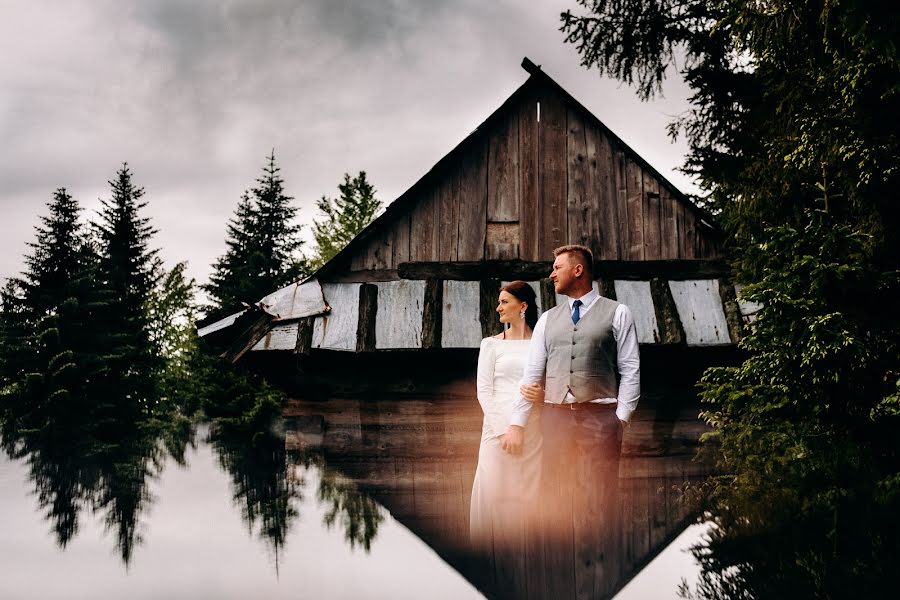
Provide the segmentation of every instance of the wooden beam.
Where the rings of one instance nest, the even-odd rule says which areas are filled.
[[[684,329],[679,317],[676,305],[667,281],[655,278],[650,281],[651,298],[653,302],[658,330],[661,338],[656,343],[669,344],[686,344],[686,338]]]
[[[502,326],[500,322],[496,311],[497,301],[501,287],[499,279],[480,280],[480,291],[479,296],[480,311],[479,309],[482,334],[483,338],[498,334],[502,331]]]
[[[542,312],[545,312],[556,306],[556,297],[554,283],[548,278],[540,280],[541,308]]]
[[[597,278],[600,296],[613,300],[617,299],[614,280],[610,278]]]
[[[227,362],[234,364],[260,340],[271,329],[271,323],[275,317],[256,306],[252,306],[237,319],[229,329],[240,332],[226,350],[220,354],[221,358]]]
[[[352,270],[340,272],[330,276],[321,283],[367,283],[383,281],[396,281],[401,279],[396,269],[381,269],[373,270]]]
[[[431,349],[441,347],[442,329],[443,281],[438,279],[428,279],[425,284],[422,320],[422,348]]]
[[[720,295],[722,302],[725,318],[728,327],[730,339],[733,343],[737,344],[743,336],[743,321],[734,286],[729,278],[719,278],[718,282]]]
[[[377,300],[378,290],[377,286],[372,284],[365,283],[360,286],[359,303],[359,316],[357,332],[357,341],[356,352],[370,352],[375,350],[376,346],[376,319],[378,304]]]
[[[446,262],[413,262],[401,263],[396,271],[400,279],[436,279],[471,281],[494,278],[505,280],[520,279],[534,281],[546,277],[552,269],[552,262],[512,260],[487,260],[481,261]],[[730,276],[730,268],[727,262],[722,260],[675,260],[621,261],[595,261],[594,277],[600,279],[649,281],[654,278],[669,280],[714,279]]]
[[[305,317],[298,320],[297,338],[294,353],[299,354],[306,355],[310,354],[312,347],[312,341],[315,317]]]

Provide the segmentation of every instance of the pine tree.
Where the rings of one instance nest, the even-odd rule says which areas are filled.
[[[305,264],[297,258],[300,247],[299,234],[301,227],[295,223],[297,208],[291,205],[292,198],[285,194],[283,180],[276,165],[273,151],[256,185],[242,196],[234,216],[227,225],[226,253],[215,262],[209,284],[202,286],[213,302],[207,311],[210,319],[225,316],[241,309],[243,303],[253,303],[282,286],[304,275],[307,271]]]
[[[25,259],[26,269],[21,278],[9,282],[4,292],[3,303],[4,338],[2,350],[6,384],[15,384],[15,392],[3,395],[9,416],[15,415],[17,427],[43,427],[50,423],[60,423],[65,420],[64,415],[77,411],[78,402],[73,401],[82,385],[76,375],[78,357],[85,339],[80,317],[86,300],[85,289],[78,283],[84,279],[86,264],[82,255],[85,242],[81,229],[78,203],[62,188],[58,188],[48,206],[49,214],[41,217],[41,223],[36,229],[35,241],[29,244],[33,251]]]
[[[128,165],[124,163],[111,183],[111,198],[103,201],[95,228],[99,253],[97,267],[103,294],[99,301],[98,311],[100,324],[106,338],[107,351],[105,356],[109,369],[104,385],[103,400],[109,403],[110,419],[133,418],[146,411],[153,396],[153,376],[157,373],[160,364],[158,354],[152,345],[147,307],[158,278],[156,256],[158,251],[149,247],[149,242],[155,232],[146,217],[141,217],[139,213],[148,203],[142,200],[144,189],[134,186]]]
[[[324,196],[316,203],[318,208],[324,216],[323,220],[314,222],[313,229],[314,238],[317,245],[315,257],[311,261],[312,268],[317,269],[331,259],[374,219],[383,204],[375,197],[375,188],[367,179],[365,171],[360,171],[356,177],[352,178],[345,172],[343,183],[338,186],[340,196],[334,200]]]

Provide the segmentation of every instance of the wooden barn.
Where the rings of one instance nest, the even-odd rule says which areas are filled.
[[[742,315],[721,251],[720,234],[709,217],[527,57],[521,64],[530,77],[474,131],[392,204],[341,252],[309,278],[270,294],[252,309],[202,328],[201,335],[227,348],[225,354],[233,361],[249,354],[287,354],[314,355],[323,350],[363,354],[402,350],[478,348],[481,338],[500,331],[493,309],[501,282],[520,278],[533,282],[543,310],[557,302],[548,278],[554,247],[575,242],[591,247],[595,256],[597,284],[602,293],[630,306],[642,346],[728,347],[741,337]]]
[[[490,597],[609,597],[613,596],[693,519],[695,505],[680,502],[680,486],[707,476],[709,466],[692,460],[702,431],[694,385],[704,366],[729,362],[739,355],[735,346],[754,307],[739,303],[721,247],[721,235],[710,218],[536,65],[525,58],[526,81],[472,133],[394,202],[341,252],[309,278],[276,291],[244,311],[203,328],[199,333],[228,359],[262,369],[289,389],[290,444],[322,452],[326,463],[347,475]],[[572,522],[564,552],[547,554],[528,548],[504,557],[473,556],[466,547],[468,512],[483,417],[474,394],[477,353],[481,339],[501,330],[494,308],[502,282],[521,278],[533,284],[542,310],[559,303],[549,279],[553,248],[570,243],[585,244],[594,250],[597,289],[631,307],[642,350],[642,398],[624,438],[618,480],[604,484],[616,512]],[[574,478],[580,466],[560,465]],[[528,572],[525,581],[513,575]]]

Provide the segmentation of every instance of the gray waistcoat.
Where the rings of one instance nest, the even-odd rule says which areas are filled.
[[[568,301],[548,311],[545,326],[545,345],[547,356],[545,402],[561,403],[570,389],[579,403],[599,398],[616,398],[618,391],[617,346],[612,329],[612,322],[618,303],[601,296],[587,313],[583,314],[577,325],[573,325]]]

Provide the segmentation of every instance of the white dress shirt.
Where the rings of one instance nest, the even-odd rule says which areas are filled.
[[[618,398],[597,398],[590,402],[611,404],[617,403],[616,416],[627,424],[636,408],[640,395],[640,363],[637,336],[633,318],[629,308],[621,303],[617,306],[612,323],[612,332],[617,344],[617,366],[620,377],[618,392]],[[543,379],[546,371],[547,351],[545,340],[546,312],[544,312],[536,323],[532,336],[521,384],[540,383]],[[522,397],[521,393],[517,393],[513,401],[511,424],[525,427],[533,404]],[[595,289],[581,297],[580,317],[588,312],[600,297]],[[568,298],[570,313],[574,310],[573,306],[576,298]],[[563,402],[574,402],[575,398],[569,392]]]

